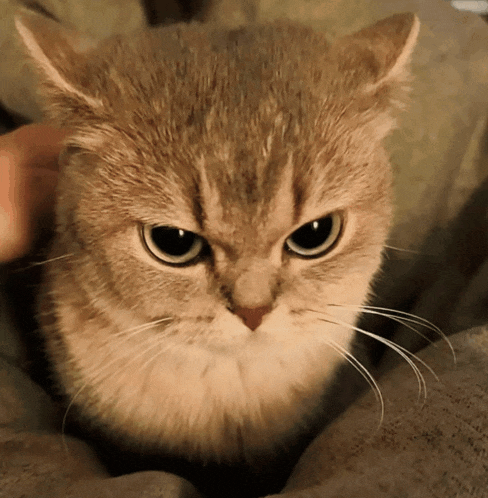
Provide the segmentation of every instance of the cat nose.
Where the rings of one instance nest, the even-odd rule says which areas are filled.
[[[236,306],[233,311],[236,315],[240,317],[246,326],[253,331],[261,324],[264,315],[265,315],[271,311],[271,306],[263,306],[251,308]]]

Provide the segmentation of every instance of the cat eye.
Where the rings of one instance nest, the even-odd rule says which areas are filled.
[[[192,232],[169,226],[164,226],[144,225],[142,232],[142,237],[149,252],[158,259],[166,263],[176,265],[182,265],[191,263],[201,254],[206,244],[203,238]]]
[[[285,245],[287,250],[299,256],[306,258],[313,258],[320,257],[333,247],[341,233],[343,221],[342,217],[338,213],[334,213],[313,221],[304,225],[297,230],[286,240]]]

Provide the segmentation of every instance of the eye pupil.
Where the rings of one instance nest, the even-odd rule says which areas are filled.
[[[190,263],[200,255],[205,246],[203,238],[193,232],[170,226],[155,226],[145,225],[142,230],[142,234],[147,250],[157,259],[169,264],[181,265]]]
[[[313,221],[304,225],[297,230],[287,239],[286,244],[287,249],[296,254],[303,257],[316,257],[320,256],[330,249],[338,238],[341,231],[341,217],[337,214],[332,214]]]
[[[333,222],[331,217],[327,217],[312,222],[303,226],[294,233],[291,238],[294,242],[305,249],[313,249],[323,243],[329,236],[331,232]]]
[[[180,229],[165,227],[154,227],[151,231],[151,238],[153,242],[159,249],[172,256],[181,256],[187,253],[194,244],[196,236],[194,233]]]

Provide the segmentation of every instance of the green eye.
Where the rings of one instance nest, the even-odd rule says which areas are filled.
[[[304,225],[297,230],[286,240],[285,245],[287,250],[299,256],[306,258],[316,258],[321,256],[331,249],[340,236],[343,222],[341,215],[334,213],[313,221]]]
[[[192,232],[169,226],[161,226],[145,225],[142,230],[142,236],[147,249],[154,257],[168,264],[181,265],[190,263],[200,255],[205,246],[205,239]]]

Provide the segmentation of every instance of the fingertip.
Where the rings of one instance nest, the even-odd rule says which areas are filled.
[[[32,241],[27,229],[20,229],[14,221],[11,213],[6,212],[4,209],[0,209],[0,236],[4,240],[0,240],[0,263],[5,263],[19,258],[28,253]]]

